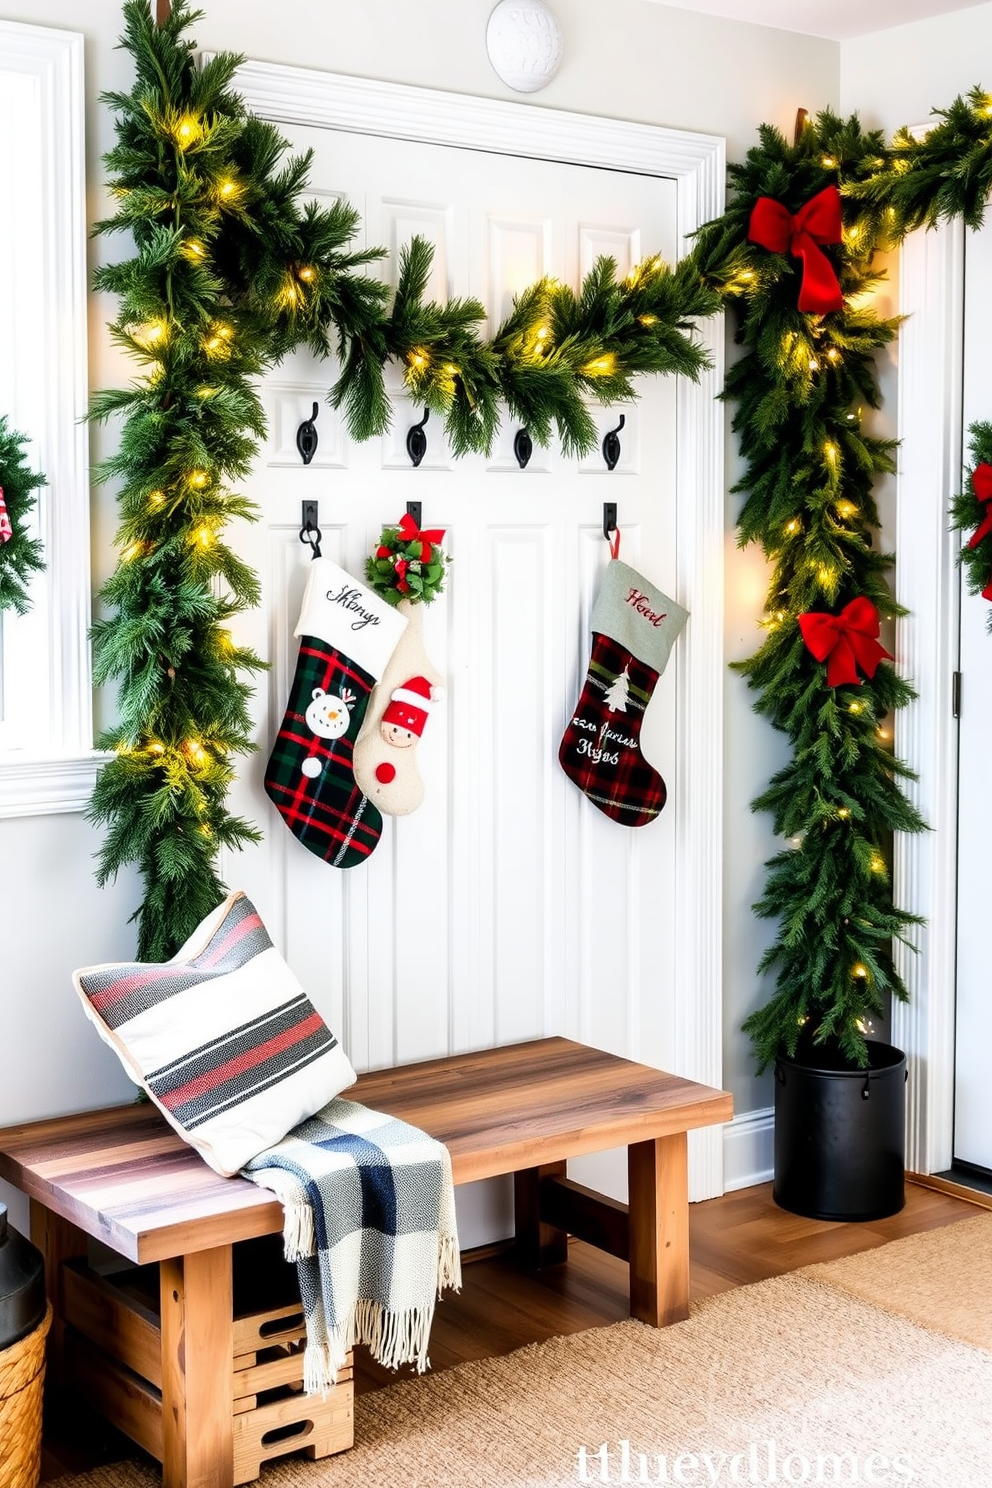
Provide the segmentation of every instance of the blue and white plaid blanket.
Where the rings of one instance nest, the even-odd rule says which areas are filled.
[[[307,1330],[303,1385],[307,1394],[328,1392],[354,1343],[368,1345],[373,1357],[391,1369],[412,1361],[420,1373],[429,1366],[427,1351],[436,1298],[443,1288],[460,1288],[461,1278],[450,1156],[444,1146],[411,1125],[339,1097],[276,1144],[260,1153],[243,1170],[244,1176],[276,1193],[285,1209],[285,1254],[297,1263]]]

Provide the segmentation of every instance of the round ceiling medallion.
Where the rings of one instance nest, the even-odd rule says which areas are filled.
[[[556,19],[543,0],[501,0],[489,17],[486,39],[488,56],[493,69],[504,83],[517,92],[534,92],[544,87],[556,74],[562,58],[562,36]]]

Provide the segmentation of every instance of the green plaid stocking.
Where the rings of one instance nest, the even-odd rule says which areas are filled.
[[[293,834],[309,850],[334,866],[345,868],[364,862],[375,848],[382,830],[382,817],[355,782],[352,766],[354,743],[364,717],[372,687],[383,670],[407,622],[402,615],[327,558],[313,559],[296,635],[302,640],[287,708],[266,769],[264,788]]]
[[[593,650],[583,689],[560,744],[559,761],[568,776],[598,809],[623,825],[640,826],[654,819],[664,807],[668,792],[662,776],[641,754],[640,736],[644,712],[668,660],[672,645],[688,618],[687,612],[616,557],[608,566],[592,612]]]

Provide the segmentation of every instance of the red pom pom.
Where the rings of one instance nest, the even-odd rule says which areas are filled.
[[[377,781],[384,785],[391,783],[394,779],[396,775],[396,770],[394,764],[387,762],[382,762],[375,768],[375,776]]]

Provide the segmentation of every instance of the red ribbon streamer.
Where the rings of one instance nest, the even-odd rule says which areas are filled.
[[[840,243],[842,239],[842,214],[840,194],[836,185],[830,185],[813,197],[794,215],[781,203],[769,197],[760,197],[751,212],[748,240],[779,254],[789,253],[803,260],[803,274],[798,303],[799,311],[822,314],[843,308],[843,295],[834,269],[819,245]]]
[[[981,502],[987,504],[992,502],[992,465],[981,463],[975,469],[972,476],[972,485],[975,496]],[[992,506],[989,506],[983,521],[969,540],[968,548],[975,548],[992,530]],[[992,573],[982,593],[983,597],[992,601]]]
[[[828,660],[826,681],[830,687],[861,682],[856,671],[858,665],[869,678],[873,677],[879,661],[884,657],[893,659],[878,641],[880,623],[878,611],[866,597],[856,597],[836,616],[827,613],[809,612],[799,616],[798,621],[805,643],[818,662]]]
[[[0,488],[0,544],[5,543],[13,537],[13,532],[11,520],[5,502],[2,488]]]

